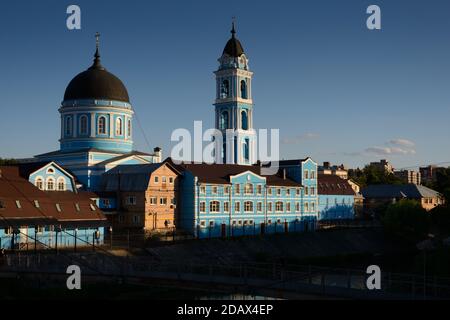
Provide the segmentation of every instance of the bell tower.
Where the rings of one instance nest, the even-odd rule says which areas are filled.
[[[236,37],[235,25],[233,21],[231,33],[231,37],[228,41],[223,51],[222,56],[218,59],[219,65],[218,70],[214,72],[216,77],[215,122],[215,128],[222,132],[223,141],[216,140],[216,163],[251,165],[256,162],[256,132],[253,127],[252,74],[248,67],[248,59],[245,54],[242,46],[240,42]]]

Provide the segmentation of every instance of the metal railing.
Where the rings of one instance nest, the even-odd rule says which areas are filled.
[[[0,273],[53,274],[64,275],[68,265],[83,263],[83,274],[115,278],[120,277],[139,279],[165,279],[183,281],[188,281],[192,283],[206,283],[212,285],[240,285],[269,290],[282,290],[289,292],[324,294],[357,298],[376,298],[425,299],[450,298],[450,278],[442,278],[412,274],[407,274],[384,272],[381,276],[381,290],[367,290],[366,281],[368,276],[364,270],[297,265],[284,265],[273,263],[264,263],[252,262],[227,264],[206,264],[187,262],[166,261],[162,262],[152,257],[110,256],[92,253],[87,254],[79,253],[68,256],[49,254],[40,254],[28,255],[20,254],[6,255],[0,258]]]

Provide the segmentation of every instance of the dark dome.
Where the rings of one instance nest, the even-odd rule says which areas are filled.
[[[231,31],[232,35],[231,39],[229,39],[223,51],[223,54],[227,54],[232,57],[237,57],[241,56],[244,52],[243,48],[240,42],[235,36],[236,31],[235,33],[234,23]]]
[[[129,96],[126,88],[120,79],[106,70],[100,63],[100,56],[97,49],[95,56],[94,63],[90,68],[74,77],[70,82],[66,89],[64,96],[64,100],[95,99],[115,100],[125,102],[129,102]]]

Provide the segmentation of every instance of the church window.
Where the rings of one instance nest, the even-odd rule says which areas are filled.
[[[98,122],[98,134],[106,134],[106,118],[104,116],[100,116],[102,117],[99,117]]]
[[[131,120],[129,119],[127,123],[127,136],[130,137],[131,135]]]
[[[48,177],[47,184],[47,190],[52,191],[55,189],[55,181],[54,179],[50,177],[49,179]]]
[[[249,160],[249,140],[247,137],[244,141],[243,148],[243,152],[244,160],[248,162]]]
[[[247,91],[247,85],[245,80],[241,80],[241,97],[242,99],[246,99],[248,98]]]
[[[83,115],[80,118],[80,134],[85,135],[87,134],[87,116]]]
[[[229,116],[228,111],[223,111],[220,116],[220,126],[219,124],[221,130],[227,129],[229,126]]]
[[[70,116],[66,117],[65,130],[66,135],[71,135],[72,133],[72,118],[73,117]]]
[[[123,135],[123,131],[122,118],[117,118],[116,121],[116,135],[119,136]]]
[[[248,116],[246,111],[242,111],[241,114],[241,128],[244,130],[248,130]]]
[[[227,98],[229,95],[229,81],[227,80],[223,80],[222,83],[221,87],[221,91],[220,98]]]

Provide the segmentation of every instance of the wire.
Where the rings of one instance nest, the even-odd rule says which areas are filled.
[[[143,136],[146,143],[148,149],[150,154],[152,152],[152,148],[151,147],[148,138],[147,140],[147,136],[140,122],[136,109],[134,109],[134,112],[136,120]]]

